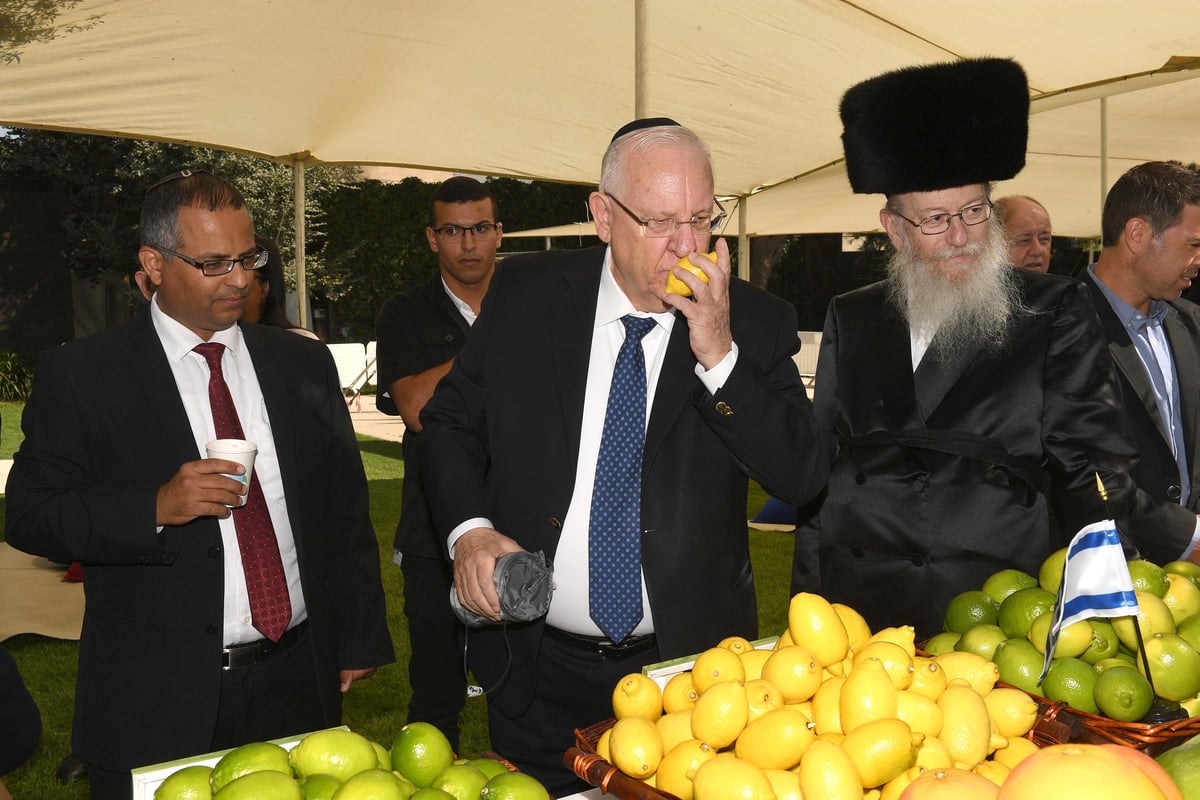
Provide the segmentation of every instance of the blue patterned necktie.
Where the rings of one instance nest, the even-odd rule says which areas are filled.
[[[627,315],[621,318],[627,333],[616,358],[595,474],[589,526],[589,612],[592,619],[612,642],[621,642],[642,619],[640,521],[641,480],[645,429],[647,387],[642,338],[656,325],[653,319]]]

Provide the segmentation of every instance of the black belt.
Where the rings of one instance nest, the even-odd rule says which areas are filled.
[[[232,670],[246,668],[266,660],[298,643],[308,631],[308,619],[283,633],[278,642],[272,642],[266,639],[225,648],[222,654],[222,670]]]
[[[627,637],[617,644],[607,638],[582,635],[569,632],[547,625],[545,625],[545,634],[554,639],[575,648],[592,652],[610,658],[623,658],[642,653],[656,646],[657,642],[655,633]]]

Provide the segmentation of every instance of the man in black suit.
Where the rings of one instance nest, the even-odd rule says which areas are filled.
[[[469,341],[423,412],[422,469],[437,528],[449,536],[458,596],[469,610],[498,621],[500,607],[492,575],[498,557],[517,551],[543,552],[553,563],[555,589],[547,618],[468,632],[469,662],[488,695],[492,747],[560,794],[579,785],[561,763],[574,729],[611,717],[611,693],[620,677],[654,661],[697,653],[729,635],[757,636],[756,608],[745,518],[748,476],[785,501],[800,502],[818,490],[825,476],[806,393],[791,356],[799,349],[792,307],[731,276],[727,246],[717,242],[715,264],[699,256],[722,215],[714,210],[713,179],[707,149],[694,133],[668,119],[639,120],[618,131],[604,157],[600,185],[589,201],[604,248],[511,257],[497,272]],[[682,256],[704,271],[707,283],[679,268],[672,271],[693,293],[692,299],[664,292],[667,276]],[[638,420],[618,443],[633,444],[627,461],[610,455],[607,429]],[[615,463],[624,465],[625,489],[606,492]],[[645,362],[629,372],[615,366],[623,354]],[[607,614],[616,608],[633,614],[617,625]],[[597,554],[620,541],[619,554]],[[625,378],[645,383],[631,392]]]
[[[1132,471],[1138,486],[1160,502],[1176,503],[1195,513],[1200,507],[1200,357],[1200,307],[1179,297],[1195,278],[1200,267],[1200,173],[1177,162],[1149,162],[1131,168],[1109,189],[1102,216],[1103,249],[1096,263],[1088,268],[1092,295],[1118,376],[1127,419],[1140,456]],[[1185,557],[1200,561],[1195,546],[1200,536],[1200,519],[1180,520],[1182,529],[1193,533]]]
[[[404,575],[404,607],[410,638],[409,682],[412,693],[407,720],[433,722],[458,750],[459,718],[467,693],[462,650],[463,625],[452,613],[448,600],[452,579],[451,565],[446,558],[444,537],[437,536],[424,492],[417,453],[422,427],[418,415],[465,343],[491,281],[502,233],[495,202],[485,182],[459,175],[440,183],[431,198],[426,234],[431,250],[437,255],[438,271],[425,285],[387,301],[377,319],[379,397],[377,407],[384,413],[401,416],[405,424],[403,502],[394,542],[395,560]]]
[[[88,763],[93,798],[130,797],[129,768],[339,724],[341,693],[394,657],[385,618],[377,545],[368,514],[365,476],[332,359],[323,345],[268,326],[238,326],[253,271],[267,261],[255,244],[251,215],[236,188],[210,173],[183,171],[152,186],[143,203],[139,260],[156,290],[146,312],[127,324],[42,354],[22,423],[25,436],[9,478],[6,540],[17,548],[61,562],[83,562],[87,603],[80,647],[72,750]],[[245,473],[236,462],[205,458],[205,443],[232,425],[259,448],[249,486],[227,476]],[[257,564],[261,579],[247,579]]]

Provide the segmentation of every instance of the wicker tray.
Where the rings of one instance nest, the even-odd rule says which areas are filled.
[[[583,729],[575,729],[576,746],[567,750],[564,756],[564,764],[580,778],[592,786],[600,788],[604,794],[611,794],[623,800],[680,800],[675,795],[659,791],[641,781],[626,775],[597,754],[596,745],[601,735],[615,724],[615,720],[611,718]]]
[[[1147,755],[1155,756],[1200,734],[1200,717],[1193,717],[1152,724],[1119,722],[1103,716],[1075,709],[1060,701],[1056,701],[1029,693],[1039,703],[1040,721],[1034,732],[1034,741],[1043,745],[1057,742],[1049,741],[1038,742],[1037,734],[1044,721],[1060,722],[1070,730],[1070,736],[1065,741],[1099,744],[1116,744],[1144,751]]]

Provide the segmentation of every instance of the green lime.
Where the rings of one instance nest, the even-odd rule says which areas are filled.
[[[1038,580],[1026,572],[1016,569],[1005,569],[995,573],[987,579],[983,585],[982,590],[990,596],[994,601],[998,605],[1011,594],[1021,589],[1033,587],[1038,585]]]
[[[1056,598],[1050,591],[1040,587],[1031,587],[1016,591],[1004,600],[999,609],[997,622],[1009,638],[1026,638],[1033,620],[1042,615],[1053,611]]]
[[[1099,676],[1091,666],[1076,658],[1054,658],[1043,681],[1044,697],[1065,702],[1070,706],[1078,710],[1094,714],[1098,712],[1094,689]]]
[[[1064,547],[1054,552],[1043,561],[1038,574],[1038,586],[1055,595],[1061,582],[1068,548]]]
[[[480,794],[480,800],[550,800],[550,796],[546,789],[534,778],[528,774],[517,772],[507,772],[491,778],[488,783]]]
[[[264,770],[243,775],[227,784],[213,795],[213,800],[263,800],[268,797],[272,800],[303,800],[303,793],[298,783],[291,776],[272,770]]]
[[[1073,623],[1060,631],[1055,647],[1054,657],[1080,657],[1093,642],[1093,630],[1089,620],[1082,620]],[[1034,618],[1026,637],[1040,653],[1045,653],[1050,628],[1053,622],[1053,613],[1046,613]]]
[[[304,795],[304,800],[330,800],[342,784],[341,780],[331,775],[317,773],[299,782]]]
[[[991,662],[995,649],[1007,639],[1002,629],[994,624],[982,624],[973,627],[964,632],[955,644],[953,649],[957,651],[974,653],[981,656]]]
[[[1150,676],[1156,693],[1167,700],[1180,701],[1190,698],[1200,693],[1200,653],[1182,638],[1174,634],[1157,634],[1145,640],[1145,653],[1150,665]],[[1139,660],[1138,667],[1144,673],[1145,666]]]
[[[389,771],[376,768],[371,768],[355,774],[345,781],[333,796],[333,800],[408,800],[415,792],[415,786]]]
[[[316,774],[328,774],[344,781],[360,771],[377,768],[378,756],[372,743],[362,735],[343,729],[329,729],[312,733],[304,737],[290,752],[290,762],[298,778],[303,779]]]
[[[1173,561],[1163,565],[1164,572],[1183,575],[1191,578],[1194,580],[1200,580],[1200,565],[1189,561],[1180,560],[1178,561]]]
[[[210,784],[214,794],[236,779],[248,774],[261,771],[273,771],[292,777],[292,771],[288,752],[278,745],[266,742],[256,742],[239,746],[229,751],[213,766],[210,776]]]
[[[1133,659],[1130,657],[1116,656],[1102,659],[1092,664],[1093,669],[1099,674],[1109,669],[1117,667],[1124,667],[1135,668]]]
[[[210,800],[212,796],[210,781],[211,768],[207,766],[193,765],[176,771],[166,778],[154,793],[154,800]]]
[[[418,789],[418,790],[410,796],[409,800],[455,800],[455,796],[441,789],[430,787]],[[476,800],[477,795],[470,800]]]
[[[396,738],[391,752],[392,768],[403,775],[419,788],[430,786],[438,775],[453,763],[455,757],[450,742],[437,727],[427,722],[411,722],[402,727]]]
[[[481,758],[471,759],[468,763],[475,767],[485,774],[489,779],[503,773],[510,771],[506,765],[498,760],[486,757],[479,757]]]
[[[457,800],[478,800],[481,791],[488,782],[489,776],[470,764],[452,764],[441,772],[430,785],[447,793]]]
[[[948,605],[944,617],[943,624],[944,630],[961,634],[976,625],[996,623],[998,605],[989,594],[978,590],[970,590],[955,596]]]
[[[1179,745],[1162,753],[1156,759],[1157,763],[1165,769],[1182,793],[1185,800],[1191,800],[1200,797],[1200,734]]]
[[[1042,686],[1037,682],[1042,670],[1044,658],[1028,640],[1023,638],[1010,638],[995,649],[993,660],[998,667],[1000,680],[1032,694],[1043,695]]]
[[[1151,562],[1143,560],[1135,560],[1127,562],[1134,590],[1147,592],[1161,598],[1167,590],[1167,583],[1164,570]]]
[[[961,635],[951,631],[945,631],[930,638],[923,647],[924,651],[928,653],[932,656],[936,656],[945,653],[954,651],[955,646]]]
[[[375,750],[377,757],[377,765],[379,769],[391,770],[391,761],[390,752],[382,745],[374,741],[370,741]]]
[[[1154,701],[1154,692],[1146,678],[1135,669],[1129,666],[1115,666],[1098,673],[1093,691],[1096,704],[1103,715],[1120,722],[1135,722],[1143,718],[1149,711]]]
[[[1094,618],[1089,621],[1092,629],[1092,641],[1086,650],[1080,655],[1081,660],[1094,665],[1102,660],[1111,658],[1116,656],[1119,650],[1120,642],[1110,621],[1102,618]]]

